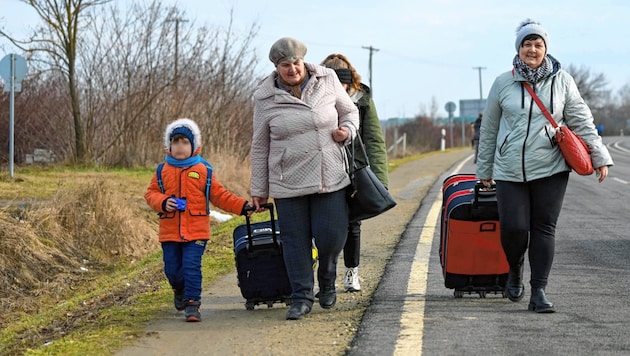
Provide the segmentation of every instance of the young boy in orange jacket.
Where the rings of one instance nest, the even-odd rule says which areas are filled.
[[[159,240],[163,249],[164,272],[174,292],[174,303],[177,310],[184,310],[187,322],[201,321],[200,311],[202,282],[201,263],[206,244],[210,237],[209,202],[227,212],[243,215],[247,213],[248,202],[225,189],[212,172],[211,166],[200,156],[201,148],[201,134],[196,122],[182,117],[167,125],[164,136],[164,144],[168,154],[154,175],[145,194],[145,199],[150,207],[159,213]]]

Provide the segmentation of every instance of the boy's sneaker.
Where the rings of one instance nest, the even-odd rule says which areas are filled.
[[[174,293],[174,305],[177,311],[182,311],[187,308],[186,307],[186,301],[184,297],[183,291],[180,292],[174,289],[173,291]]]
[[[197,322],[201,321],[200,308],[200,301],[196,300],[189,300],[186,302],[185,313],[185,317],[187,322]]]
[[[346,271],[343,284],[344,284],[344,290],[347,292],[353,292],[360,291],[361,287],[360,286],[358,274],[358,267],[354,267],[352,268],[346,268]]]

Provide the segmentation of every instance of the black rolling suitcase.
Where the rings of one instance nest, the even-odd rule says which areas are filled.
[[[509,269],[502,247],[500,239],[500,226],[495,189],[486,190],[473,174],[456,174],[445,179],[443,186],[443,202],[441,216],[440,260],[446,287],[454,290],[454,296],[459,299],[466,293],[477,293],[480,297],[484,298],[488,292],[499,294],[506,298],[504,289]]]
[[[253,310],[258,304],[265,304],[271,308],[275,302],[291,305],[291,289],[282,253],[282,246],[278,238],[280,233],[277,227],[277,222],[274,217],[274,205],[270,203],[264,206],[269,209],[271,220],[252,224],[246,215],[246,224],[236,227],[233,233],[235,260],[237,270],[238,284],[242,295],[246,300],[245,306],[247,310]]]

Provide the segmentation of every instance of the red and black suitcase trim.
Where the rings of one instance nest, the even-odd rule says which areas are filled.
[[[500,237],[500,226],[495,189],[485,189],[481,183],[471,174],[458,174],[447,177],[444,181],[442,189],[443,199],[440,222],[440,245],[439,249],[441,265],[446,288],[454,289],[454,296],[459,299],[465,294],[471,294],[476,293],[483,298],[489,293],[501,294],[506,297],[504,289],[509,269],[502,247]]]

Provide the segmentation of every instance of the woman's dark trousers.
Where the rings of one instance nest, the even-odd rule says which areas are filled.
[[[530,284],[532,288],[545,288],[552,265],[555,251],[555,228],[561,209],[566,188],[568,182],[569,172],[563,172],[552,176],[524,183],[518,182],[496,181],[497,195],[501,232],[501,241],[511,270],[522,268],[525,252],[529,247],[529,260],[531,271]]]
[[[278,215],[278,219],[285,263],[292,289],[292,297],[294,301],[301,301],[312,305],[314,299],[313,292],[314,282],[312,256],[312,241],[315,240],[319,258],[317,276],[320,288],[334,288],[336,276],[337,261],[345,243],[348,230],[348,210],[345,189],[336,192],[310,195],[292,198],[275,199]]]

